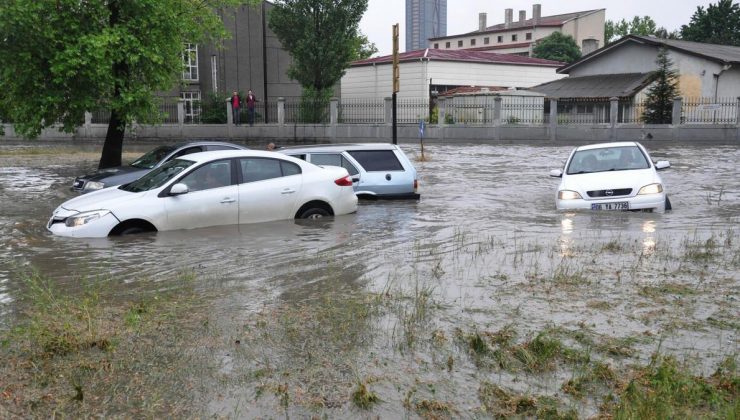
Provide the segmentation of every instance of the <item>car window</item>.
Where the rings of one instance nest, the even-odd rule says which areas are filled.
[[[192,161],[181,159],[176,159],[170,161],[146,174],[141,178],[137,180],[119,187],[122,190],[132,192],[138,192],[147,191],[158,188],[176,176],[184,170],[195,163]]]
[[[292,157],[293,157],[306,161],[306,154],[299,154],[295,155],[288,155]]]
[[[206,147],[208,151],[228,150],[237,150],[237,147],[225,145],[210,145]]]
[[[650,167],[648,160],[642,152],[637,146],[626,146],[622,147],[613,147],[585,150],[576,152],[570,162],[566,172],[570,175],[577,174],[610,171],[617,171],[639,169],[646,169]]]
[[[203,151],[203,147],[199,146],[195,146],[193,147],[189,147],[181,150],[175,153],[170,159],[176,158],[182,156],[194,153],[202,152]]]
[[[189,192],[194,192],[227,186],[231,184],[231,160],[221,160],[208,163],[198,168],[183,178],[180,182],[188,186]]]
[[[283,176],[282,175],[281,161],[277,159],[259,158],[244,158],[240,160],[243,182],[253,182],[275,178]]]
[[[404,168],[396,156],[393,150],[371,150],[369,151],[351,151],[347,152],[368,172],[388,171],[404,171]]]
[[[154,168],[157,164],[175,149],[174,147],[170,146],[160,146],[148,152],[140,157],[130,165],[137,168],[146,169],[150,169]]]
[[[350,175],[355,175],[359,173],[359,172],[352,163],[340,154],[317,154],[313,153],[315,154],[311,154],[311,163],[318,165],[326,165],[337,166],[342,167],[346,169]]]
[[[300,166],[294,163],[285,161],[280,161],[280,163],[282,171],[282,176],[290,176],[300,174],[302,173]]]

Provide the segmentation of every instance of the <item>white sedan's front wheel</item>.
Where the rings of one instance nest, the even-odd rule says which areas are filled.
[[[299,218],[304,219],[319,219],[330,216],[330,213],[325,209],[317,207],[307,209],[300,214]]]

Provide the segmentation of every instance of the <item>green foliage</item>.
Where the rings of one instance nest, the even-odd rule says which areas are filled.
[[[435,105],[432,109],[430,116],[427,122],[431,124],[437,124],[439,121],[439,107]]]
[[[207,94],[206,98],[198,103],[201,110],[200,119],[203,124],[225,124],[227,121],[227,108],[224,99],[228,96],[224,93],[212,93]]]
[[[58,0],[0,0],[0,113],[13,121],[17,132],[28,137],[38,136],[43,128],[61,122],[63,131],[70,132],[84,123],[84,112],[100,108],[111,109],[111,124],[119,133],[109,131],[106,144],[114,133],[118,142],[122,141],[125,124],[135,120],[148,123],[157,113],[155,92],[170,89],[180,81],[183,65],[183,42],[198,43],[225,36],[223,24],[216,11],[221,7],[236,5],[245,2],[240,0],[122,0],[99,1]],[[120,147],[108,153],[117,153],[120,162]]]
[[[301,99],[299,113],[299,121],[303,123],[327,123],[329,119],[328,111],[328,107],[333,93],[332,89],[317,90],[312,87],[305,87]]]
[[[574,38],[568,35],[565,35],[560,32],[555,32],[550,35],[538,41],[533,51],[534,57],[539,58],[546,59],[568,63],[572,63],[581,57],[581,52]]]
[[[643,119],[646,124],[669,124],[672,122],[673,100],[679,95],[677,84],[677,74],[672,68],[673,64],[669,57],[666,48],[660,48],[656,62],[658,68],[656,72],[656,79],[648,91],[645,103],[645,110],[643,114]]]
[[[627,35],[640,35],[645,36],[650,35],[654,35],[658,29],[655,22],[651,17],[647,16],[642,17],[638,16],[634,16],[632,21],[622,20],[617,22],[609,20],[605,21],[605,30],[604,39],[606,43],[608,43]],[[663,27],[659,29],[666,31]]]
[[[362,56],[372,50],[368,45],[367,50],[363,50],[364,42],[360,40],[364,37],[359,31],[359,22],[367,8],[368,0],[347,0],[339,2],[332,0],[279,0],[270,12],[269,25],[287,51],[291,54],[293,61],[288,70],[288,75],[299,82],[305,88],[312,88],[316,95],[331,88],[340,80],[351,61]]]
[[[352,61],[361,60],[366,59],[371,57],[378,52],[377,46],[374,43],[370,42],[366,35],[358,32],[358,36],[353,40],[353,54]]]
[[[699,42],[729,45],[740,46],[740,6],[732,0],[719,0],[716,5],[710,3],[706,10],[702,6],[698,6],[697,10],[691,18],[690,23],[681,27],[681,37],[685,40]]]

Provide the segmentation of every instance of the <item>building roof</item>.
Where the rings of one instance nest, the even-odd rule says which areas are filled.
[[[552,81],[532,87],[528,90],[542,93],[549,97],[556,98],[609,98],[613,97],[626,98],[632,97],[652,82],[654,78],[654,72],[647,73],[611,74],[576,77],[570,77]]]
[[[629,43],[636,43],[646,45],[663,46],[671,50],[679,51],[687,54],[701,57],[724,64],[740,64],[740,47],[734,46],[711,44],[679,40],[662,39],[651,36],[628,35],[583,57],[579,60],[558,70],[559,73],[567,73],[571,70],[614,49]]]
[[[477,35],[523,29],[538,27],[560,27],[572,20],[605,10],[606,9],[595,9],[592,10],[568,13],[564,14],[540,17],[536,25],[533,18],[527,19],[523,21],[512,21],[508,28],[503,23],[487,27],[485,30],[476,30],[471,32],[455,35],[451,35],[440,37],[430,38],[430,41],[442,40],[467,36]]]
[[[564,63],[545,59],[533,58],[509,54],[500,54],[480,51],[468,50],[455,50],[428,49],[424,50],[416,50],[399,54],[399,62],[407,62],[423,60],[430,61],[467,62],[490,64],[502,64],[523,65],[551,67],[560,67]],[[383,64],[391,64],[393,59],[392,55],[379,57],[356,61],[350,64],[353,67]]]
[[[452,88],[438,94],[442,96],[459,95],[463,95],[476,94],[497,92],[509,90],[507,87],[495,86],[461,86],[459,87]]]

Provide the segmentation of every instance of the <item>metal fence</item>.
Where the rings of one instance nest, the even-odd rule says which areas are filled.
[[[716,98],[718,99],[703,97],[689,97],[682,100],[682,123],[693,124],[737,124],[738,105],[738,98]]]
[[[342,99],[338,105],[338,122],[345,124],[376,124],[385,122],[385,100],[381,98],[375,99],[372,98],[368,99]]]
[[[428,98],[397,98],[397,123],[402,124],[418,124],[420,120],[429,121],[430,111]]]
[[[608,100],[580,98],[572,100],[559,100],[557,104],[558,125],[581,125],[602,124],[610,122],[610,110],[611,105]]]

